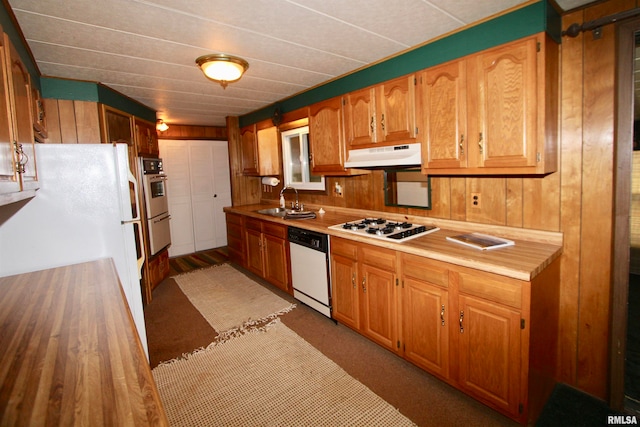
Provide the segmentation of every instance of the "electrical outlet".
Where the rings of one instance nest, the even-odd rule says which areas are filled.
[[[477,208],[481,208],[481,193],[471,193],[471,201],[472,207]]]
[[[343,190],[341,185],[337,182],[336,181],[334,188],[334,195],[337,197],[343,197]]]

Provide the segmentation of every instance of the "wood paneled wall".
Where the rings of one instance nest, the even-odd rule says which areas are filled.
[[[575,38],[564,37],[561,46],[560,108],[561,112],[558,171],[545,177],[432,177],[432,209],[428,211],[384,207],[382,171],[360,176],[327,178],[328,190],[325,194],[300,193],[301,202],[320,205],[368,209],[455,220],[563,232],[562,279],[560,306],[559,380],[604,400],[608,400],[609,362],[611,267],[612,257],[614,136],[615,110],[616,33],[614,24],[602,27],[602,37],[595,40],[590,31]],[[562,28],[637,7],[635,0],[610,0],[563,16]],[[276,201],[281,185],[272,190],[263,186],[260,198]],[[470,193],[482,193],[481,207],[470,204]],[[332,191],[336,181],[344,188],[344,197],[336,197]]]
[[[46,118],[47,136],[46,143],[101,143],[98,105],[96,102],[67,100],[61,100],[47,98],[43,99]]]

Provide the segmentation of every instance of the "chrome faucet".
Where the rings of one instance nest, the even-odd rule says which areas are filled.
[[[295,210],[299,210],[299,204],[298,191],[296,188],[288,186],[284,186],[286,187],[283,187],[279,194],[280,202],[281,207],[286,207],[284,198],[283,194],[285,190],[289,189],[293,189],[295,191],[296,197],[295,203],[294,205],[292,201],[292,209]]]

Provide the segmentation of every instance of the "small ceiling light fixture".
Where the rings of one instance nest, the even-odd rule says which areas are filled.
[[[161,119],[158,119],[157,121],[156,128],[158,131],[163,132],[167,130],[168,130],[169,126]]]
[[[196,59],[197,64],[205,75],[209,79],[220,84],[225,89],[229,82],[234,82],[240,79],[249,66],[248,62],[240,58],[223,54],[212,54],[202,56]]]

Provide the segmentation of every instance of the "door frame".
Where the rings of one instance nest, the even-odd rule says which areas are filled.
[[[614,228],[610,327],[610,347],[609,404],[612,408],[620,411],[624,409],[625,399],[624,389],[626,344],[628,312],[628,300],[630,249],[630,225],[632,156],[627,154],[633,152],[634,85],[635,32],[640,31],[640,17],[622,23],[617,26],[616,107],[614,166]]]

